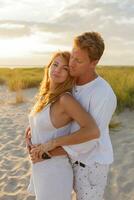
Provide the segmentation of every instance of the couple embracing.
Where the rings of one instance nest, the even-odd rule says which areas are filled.
[[[72,190],[76,191],[76,196],[77,200],[102,200],[107,182],[107,177],[110,165],[113,161],[113,151],[109,133],[109,124],[112,116],[116,108],[116,97],[109,83],[96,73],[96,67],[103,53],[105,47],[104,42],[100,34],[96,32],[86,32],[74,38],[72,52],[59,52],[55,53],[50,62],[45,69],[44,77],[41,84],[37,97],[37,100],[29,115],[29,126],[26,131],[26,141],[31,161],[31,174],[30,183],[28,187],[29,192],[35,195],[36,200],[71,200],[72,196]]]

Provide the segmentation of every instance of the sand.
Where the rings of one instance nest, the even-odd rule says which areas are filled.
[[[9,92],[5,86],[0,86],[0,200],[34,200],[35,198],[28,194],[27,190],[26,190],[29,182],[30,170],[30,164],[28,155],[25,147],[24,134],[25,129],[28,124],[28,119],[27,114],[29,109],[31,105],[32,100],[37,90],[36,88],[24,90],[23,93],[26,102],[21,104],[14,104],[15,100],[15,92]],[[113,130],[110,131],[110,135],[112,142],[115,156],[115,160],[110,169],[107,187],[105,193],[104,199],[107,200],[134,200],[134,189],[133,191],[134,183],[134,120],[134,111],[125,110],[125,111],[118,115],[114,116],[114,120],[117,122],[121,122],[121,125]],[[75,197],[72,199],[75,200]]]

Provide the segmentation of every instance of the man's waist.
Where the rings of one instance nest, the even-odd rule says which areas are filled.
[[[86,165],[84,163],[77,161],[74,163],[72,164],[74,165],[78,165],[84,168],[85,168]]]
[[[85,156],[83,155],[76,157],[75,158],[71,156],[71,161],[74,165],[75,162],[81,163],[85,165],[90,165],[94,163],[95,162],[97,162],[101,164],[110,164],[112,163],[114,159],[113,158],[113,153],[112,153],[108,155],[107,156],[99,154],[85,155]]]

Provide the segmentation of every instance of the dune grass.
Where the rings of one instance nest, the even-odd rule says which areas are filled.
[[[118,102],[118,110],[121,111],[125,108],[127,108],[134,109],[134,67],[106,67],[101,67],[103,68],[98,68],[97,71],[103,78],[109,82],[113,89],[116,94]]]
[[[38,87],[43,77],[44,71],[44,69],[42,68],[30,68],[12,69],[8,69],[0,68],[0,84],[6,84],[11,91],[16,91],[20,89],[32,88],[33,87]]]
[[[118,102],[118,111],[122,111],[125,107],[126,108],[134,109],[134,67],[107,67],[103,66],[97,68],[97,73],[99,74],[105,79],[109,82],[116,94]],[[34,87],[38,87],[43,77],[44,73],[44,69],[42,68],[22,68],[16,69],[18,68],[13,69],[5,68],[0,68],[0,84],[6,84],[11,91],[19,91],[20,89],[24,89]]]

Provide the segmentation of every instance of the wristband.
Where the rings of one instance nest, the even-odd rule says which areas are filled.
[[[47,159],[51,159],[51,158],[45,151],[42,155],[42,159],[45,159],[43,160]]]

